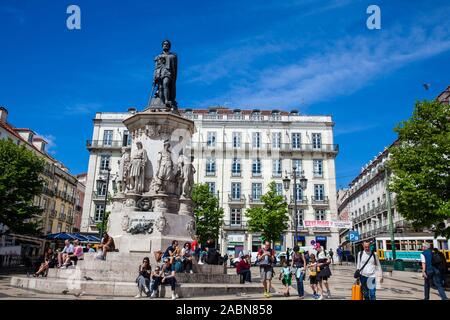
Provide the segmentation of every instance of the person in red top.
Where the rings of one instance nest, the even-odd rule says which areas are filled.
[[[245,284],[246,281],[251,283],[251,272],[250,267],[251,267],[248,254],[245,254],[240,260],[237,264],[236,267],[237,274],[242,275],[242,277]]]
[[[193,241],[191,243],[191,251],[193,252],[193,256],[197,259],[198,262],[199,258],[200,250],[199,242],[198,244],[199,237],[198,235],[194,235],[193,237]]]

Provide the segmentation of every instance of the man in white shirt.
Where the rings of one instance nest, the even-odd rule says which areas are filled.
[[[378,258],[376,253],[371,251],[370,242],[366,241],[363,244],[364,250],[358,253],[357,258],[357,268],[360,272],[360,281],[362,288],[364,300],[376,300],[376,296],[377,278],[380,280],[380,284],[383,280],[382,275],[382,269]]]
[[[58,267],[61,267],[66,260],[69,255],[74,253],[74,247],[70,242],[69,240],[65,240],[65,246],[63,250],[58,255]]]

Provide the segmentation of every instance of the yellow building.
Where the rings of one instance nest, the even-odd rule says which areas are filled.
[[[75,206],[77,195],[77,178],[69,173],[67,168],[60,162],[49,155],[46,151],[47,142],[42,137],[38,137],[35,132],[27,128],[16,128],[7,122],[7,118],[8,112],[4,107],[0,107],[0,139],[9,139],[19,145],[24,145],[45,160],[45,169],[41,176],[44,182],[43,193],[39,196],[35,197],[34,204],[41,207],[44,210],[40,217],[35,217],[41,224],[43,234],[62,232],[72,232],[74,220]]]

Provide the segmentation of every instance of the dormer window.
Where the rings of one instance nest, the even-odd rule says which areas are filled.
[[[32,143],[33,141],[34,135],[31,133],[29,133],[28,140],[29,143]]]

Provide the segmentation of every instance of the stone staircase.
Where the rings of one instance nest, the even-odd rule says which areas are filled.
[[[95,254],[85,254],[84,260],[78,262],[77,266],[66,269],[49,269],[47,278],[19,277],[12,277],[10,285],[36,291],[50,293],[60,293],[65,292],[71,294],[83,293],[87,295],[107,297],[128,297],[136,295],[138,291],[135,281],[138,274],[138,267],[142,263],[143,255],[133,253],[127,254],[109,253],[105,261],[95,259]],[[194,262],[193,266],[194,274],[180,273],[175,276],[179,285],[177,292],[180,298],[199,297],[206,296],[246,294],[260,292],[261,288],[260,283],[240,284],[239,276],[235,274],[226,274],[225,266],[215,265],[200,265]],[[159,298],[170,297],[172,291],[167,286],[160,286]],[[149,257],[152,268],[158,265],[153,257]]]

